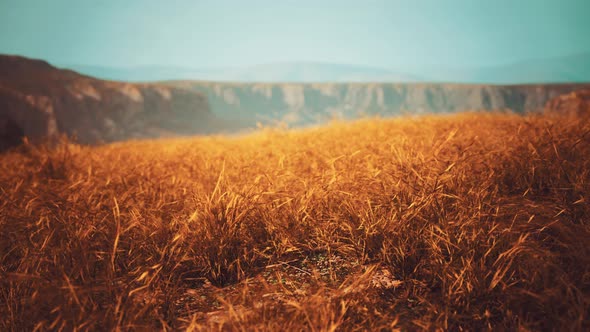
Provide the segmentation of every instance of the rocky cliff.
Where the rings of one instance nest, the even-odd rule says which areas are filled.
[[[98,80],[90,77],[80,75],[72,71],[56,69],[44,61],[34,60],[13,56],[0,56],[0,148],[5,148],[18,143],[23,135],[34,141],[53,137],[63,134],[74,137],[81,143],[109,142],[134,138],[157,137],[168,135],[184,135],[214,132],[223,127],[223,123],[210,112],[206,96],[201,93],[180,88],[153,84],[133,84]]]
[[[499,86],[492,85],[432,84],[347,83],[320,83],[314,84],[292,83],[226,83],[185,81],[166,83],[171,86],[180,87],[207,94],[212,111],[221,116],[238,119],[243,123],[268,122],[283,122],[294,126],[320,122],[332,118],[355,118],[360,116],[373,115],[389,116],[402,114],[443,113],[477,110],[488,110],[509,109],[516,112],[539,111],[543,109],[548,100],[560,95],[584,88],[590,88],[590,84],[556,84]]]
[[[557,84],[504,86],[486,85],[435,84],[345,83],[225,83],[190,81],[174,81],[158,83],[128,83],[99,80],[68,70],[60,70],[42,61],[13,56],[0,56],[0,150],[19,143],[24,135],[33,141],[65,134],[83,143],[109,142],[128,139],[227,132],[253,127],[258,123],[269,125],[284,123],[292,127],[320,123],[335,118],[348,119],[374,115],[389,116],[404,114],[445,113],[473,110],[486,110],[509,109],[517,112],[542,111],[549,100],[556,100],[551,108],[563,113],[577,106],[572,100],[581,100],[581,94],[555,99],[559,96],[583,89],[590,90],[590,84]]]

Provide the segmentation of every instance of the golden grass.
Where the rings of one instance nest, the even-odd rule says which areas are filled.
[[[119,143],[95,148],[65,143],[53,148],[27,145],[0,157],[0,330],[217,330],[324,331],[347,330],[590,330],[590,123],[585,119],[568,119],[547,115],[463,114],[450,116],[427,116],[413,119],[365,120],[297,131],[266,130],[235,138],[216,137]]]

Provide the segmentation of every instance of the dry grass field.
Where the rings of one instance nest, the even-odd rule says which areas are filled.
[[[392,119],[369,119],[299,130],[264,130],[238,137],[208,137],[127,142],[91,148],[65,143],[54,147],[26,145],[0,156],[0,331],[55,330],[250,330],[271,331],[440,330],[548,330],[581,331],[590,329],[590,121],[550,115],[466,114]]]

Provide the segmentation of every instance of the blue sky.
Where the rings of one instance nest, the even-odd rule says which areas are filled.
[[[520,60],[590,52],[590,0],[545,1],[541,0],[413,0],[409,1],[387,0],[346,1],[272,0],[159,1],[151,0],[0,0],[0,53],[16,54],[44,59],[56,64],[78,64],[123,67],[149,65],[175,66],[199,68],[222,67],[235,67],[278,62],[306,61],[367,65],[388,68],[437,64],[451,66],[503,64]]]

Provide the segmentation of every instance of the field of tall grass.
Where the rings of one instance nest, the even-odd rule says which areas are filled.
[[[468,113],[393,119],[369,119],[302,130],[264,130],[238,137],[207,137],[127,142],[89,148],[65,142],[54,147],[27,144],[0,156],[0,331],[54,330],[258,330],[265,331],[446,330],[549,330],[590,331],[590,121],[559,116]]]

